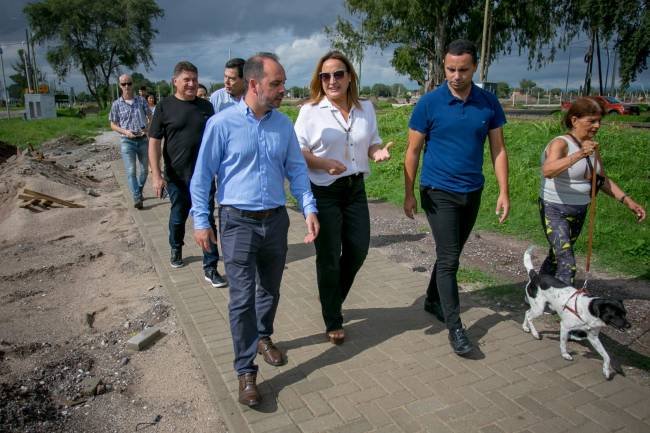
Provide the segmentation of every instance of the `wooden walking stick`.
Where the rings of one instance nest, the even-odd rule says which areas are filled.
[[[597,190],[596,186],[597,182],[597,173],[599,157],[598,149],[596,147],[594,155],[595,155],[592,171],[591,186],[591,201],[589,209],[589,223],[588,228],[587,251],[585,270],[586,275],[582,289],[586,289],[590,273],[590,266],[592,251],[593,234],[595,222],[596,200]]]

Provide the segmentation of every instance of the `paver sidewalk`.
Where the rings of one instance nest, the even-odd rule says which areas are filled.
[[[201,255],[188,230],[184,255],[188,264],[179,270],[170,268],[167,234],[169,202],[148,198],[142,211],[131,210],[157,271],[173,303],[195,356],[199,359],[214,399],[231,433],[414,432],[514,432],[545,433],[564,432],[650,432],[650,390],[620,375],[606,382],[601,371],[602,361],[593,350],[590,357],[577,355],[572,363],[561,358],[556,334],[549,334],[541,342],[524,333],[515,318],[473,306],[464,298],[462,318],[478,348],[472,359],[463,359],[451,353],[445,328],[421,308],[428,277],[389,261],[372,248],[344,306],[346,341],[341,347],[326,343],[317,294],[313,246],[301,243],[306,229],[301,215],[290,210],[289,252],[282,284],[280,304],[275,323],[274,341],[288,356],[287,366],[271,367],[258,358],[260,368],[258,382],[264,401],[256,411],[237,404],[237,382],[232,366],[233,354],[228,322],[228,289],[214,289],[202,278]],[[130,203],[121,161],[115,161],[112,167],[123,191],[126,202]]]

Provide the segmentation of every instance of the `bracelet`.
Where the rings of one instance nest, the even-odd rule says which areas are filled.
[[[624,194],[619,200],[620,203],[624,203],[625,198],[629,196],[626,194]]]

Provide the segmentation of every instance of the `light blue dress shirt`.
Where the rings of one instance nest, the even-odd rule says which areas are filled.
[[[292,123],[288,117],[274,109],[259,120],[242,99],[238,104],[211,117],[206,124],[198,157],[190,185],[192,204],[191,212],[195,229],[209,228],[208,217],[208,195],[213,178],[217,177],[217,199],[218,203],[250,211],[259,211],[284,206],[286,202],[284,183],[285,176],[289,181],[291,193],[296,199],[304,215],[317,212],[316,202],[311,191],[306,164],[298,143]]]
[[[231,106],[238,104],[241,99],[235,99],[232,95],[227,92],[225,88],[222,88],[212,93],[210,97],[210,101],[214,108],[216,114]]]

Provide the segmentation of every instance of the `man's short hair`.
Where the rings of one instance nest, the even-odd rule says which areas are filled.
[[[476,45],[472,42],[468,40],[462,39],[458,39],[451,42],[447,47],[446,54],[450,54],[455,56],[459,56],[465,54],[470,54],[472,58],[473,64],[477,64],[477,50]]]
[[[148,93],[148,87],[145,85],[144,85],[140,87],[139,90],[139,91],[143,91],[147,93]]]
[[[243,69],[243,73],[244,79],[247,84],[252,79],[259,81],[264,77],[264,59],[270,59],[278,63],[279,63],[279,59],[277,55],[267,52],[261,52],[254,55],[247,60],[246,61]]]
[[[233,58],[229,60],[228,60],[224,67],[227,69],[237,69],[237,73],[239,78],[243,78],[244,74],[243,72],[245,63],[246,62],[244,59],[240,58]]]
[[[196,74],[198,74],[198,70],[196,66],[190,62],[188,61],[180,61],[175,65],[173,73],[173,78],[175,78],[183,72],[192,72]]]

